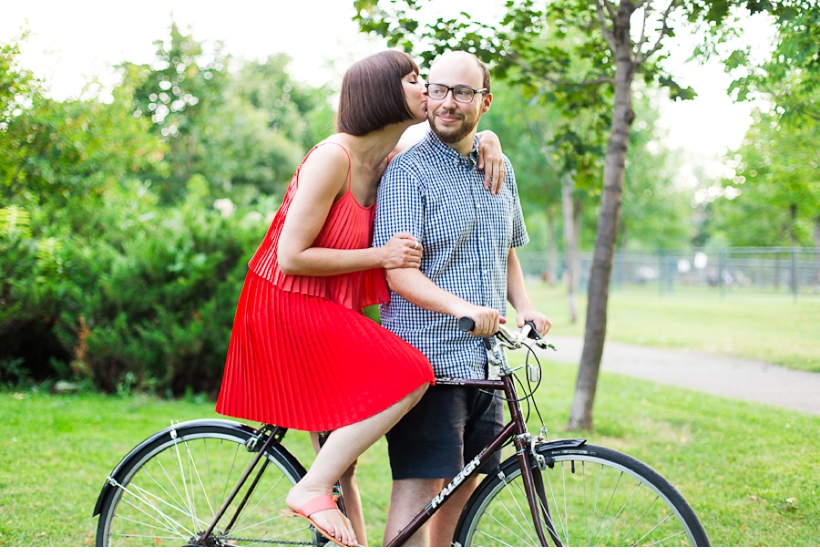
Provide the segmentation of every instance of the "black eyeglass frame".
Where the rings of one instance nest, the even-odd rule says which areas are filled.
[[[486,94],[489,92],[487,88],[477,89],[463,85],[459,85],[451,87],[441,83],[426,83],[424,85],[429,97],[435,100],[444,100],[450,92],[453,91],[453,97],[456,102],[467,104],[472,103],[476,94]],[[432,85],[443,87],[447,89],[447,90],[441,98],[435,98],[431,96],[430,97],[429,88]],[[473,95],[469,100],[460,100],[456,97],[454,91],[457,89],[464,89],[472,91]]]

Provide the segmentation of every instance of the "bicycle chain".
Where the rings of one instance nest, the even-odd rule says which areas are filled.
[[[297,542],[278,540],[269,540],[259,539],[245,538],[225,537],[221,537],[220,540],[225,541],[244,542],[255,543],[276,544],[281,545],[310,546],[315,546],[314,542]]]

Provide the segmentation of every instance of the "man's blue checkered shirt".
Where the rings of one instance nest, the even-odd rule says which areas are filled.
[[[424,139],[392,160],[381,181],[378,192],[374,237],[374,246],[383,246],[396,232],[412,233],[424,245],[420,271],[438,286],[474,304],[494,308],[504,315],[506,310],[507,280],[507,262],[509,249],[525,245],[528,240],[512,168],[505,157],[507,175],[501,191],[494,196],[484,189],[484,173],[476,169],[478,138],[468,159],[443,143],[430,131]],[[391,291],[391,301],[379,307],[382,325],[417,348],[430,360],[438,378],[485,379],[486,355],[482,340],[459,330],[454,317],[422,309]]]

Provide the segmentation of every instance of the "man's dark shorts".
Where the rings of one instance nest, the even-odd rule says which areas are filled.
[[[390,460],[394,480],[415,478],[422,479],[451,478],[461,471],[466,463],[480,453],[503,427],[503,404],[500,399],[474,388],[441,385],[430,387],[421,400],[387,435]],[[486,471],[501,463],[501,453],[496,451],[482,468]]]

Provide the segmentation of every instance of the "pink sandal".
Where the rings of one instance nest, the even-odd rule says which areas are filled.
[[[343,547],[351,547],[342,543],[313,521],[309,516],[315,513],[326,510],[339,510],[332,494],[326,494],[312,499],[306,503],[296,512],[290,510],[282,509],[280,514],[302,518],[308,521],[318,532],[338,546]]]

